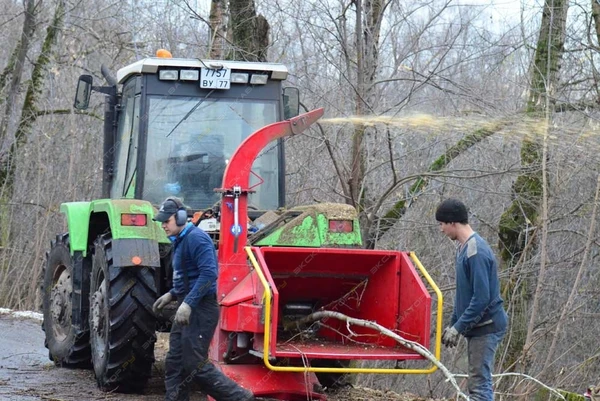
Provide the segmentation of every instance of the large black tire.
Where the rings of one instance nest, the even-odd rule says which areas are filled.
[[[94,370],[98,385],[103,391],[137,392],[142,391],[151,374],[151,370],[154,360],[154,345],[156,341],[155,328],[155,318],[152,312],[152,305],[156,297],[156,289],[154,281],[154,268],[146,267],[118,267],[112,265],[112,241],[109,234],[98,236],[94,244],[94,250],[90,294],[90,339]]]
[[[42,327],[45,332],[45,345],[49,351],[49,357],[56,365],[64,367],[83,368],[91,368],[91,356],[89,342],[89,331],[78,329],[72,325],[72,287],[73,265],[70,253],[68,234],[57,235],[56,240],[51,242],[51,248],[47,255],[47,261],[43,274],[42,292],[43,312],[43,322]]]

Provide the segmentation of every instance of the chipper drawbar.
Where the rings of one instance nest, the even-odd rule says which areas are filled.
[[[322,115],[322,108],[290,120],[270,125],[252,134],[239,147],[226,168],[222,188],[221,233],[219,247],[220,276],[218,282],[221,318],[210,353],[212,359],[219,362],[225,373],[259,396],[286,400],[325,399],[322,387],[331,385],[347,373],[432,373],[436,367],[419,369],[373,368],[359,367],[361,361],[399,361],[424,359],[421,355],[400,345],[397,341],[370,328],[348,324],[332,315],[312,320],[316,312],[337,312],[352,318],[375,322],[408,340],[429,348],[430,342],[431,296],[416,269],[415,264],[438,296],[437,333],[434,354],[439,359],[442,296],[413,253],[359,249],[360,234],[355,210],[349,206],[328,204],[294,209],[248,238],[240,223],[247,220],[247,195],[253,191],[249,186],[250,166],[259,153],[269,142],[304,130]]]

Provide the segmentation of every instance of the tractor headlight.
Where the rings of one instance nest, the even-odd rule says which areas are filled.
[[[254,74],[251,76],[250,83],[251,84],[266,84],[268,80],[268,75],[260,75]]]
[[[198,81],[199,77],[199,71],[197,70],[181,70],[180,73],[180,79],[186,81]]]
[[[159,73],[159,79],[162,80],[178,80],[178,70],[161,70]]]
[[[244,84],[248,83],[249,75],[248,73],[231,73],[231,82],[234,83],[239,83]]]

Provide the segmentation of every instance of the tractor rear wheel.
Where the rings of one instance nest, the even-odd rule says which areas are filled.
[[[52,241],[51,248],[47,255],[47,262],[43,274],[42,294],[43,310],[43,322],[42,327],[45,332],[45,345],[49,351],[49,357],[57,366],[69,367],[90,368],[90,360],[89,331],[80,329],[72,325],[72,285],[73,265],[70,251],[68,234],[57,235],[56,241]]]
[[[104,391],[137,392],[142,390],[150,376],[154,360],[155,328],[156,322],[152,310],[152,305],[157,296],[154,280],[154,269],[149,267],[123,267],[113,266],[112,253],[112,240],[110,235],[101,235],[95,240],[90,293],[90,308],[89,321],[93,363],[95,374],[99,387]]]

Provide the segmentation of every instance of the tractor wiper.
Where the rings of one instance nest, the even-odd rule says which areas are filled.
[[[167,137],[168,137],[190,116],[193,112],[197,110],[200,105],[214,92],[214,88],[203,98],[198,101],[190,111],[176,124],[166,136]]]
[[[208,153],[195,153],[181,157],[177,156],[173,157],[169,157],[168,160],[169,163],[186,162],[194,161],[199,159],[205,156],[208,156]]]

